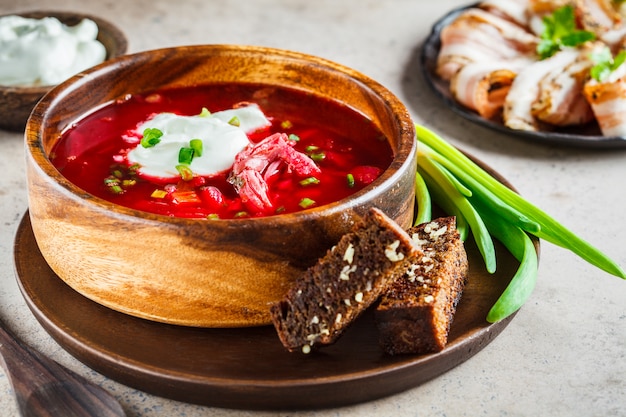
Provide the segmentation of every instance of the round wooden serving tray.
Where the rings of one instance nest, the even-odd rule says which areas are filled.
[[[438,376],[468,359],[480,351],[505,328],[513,316],[495,324],[484,321],[488,311],[508,283],[518,267],[518,262],[497,242],[498,272],[492,276],[486,273],[479,253],[472,241],[466,243],[470,266],[470,277],[451,330],[448,347],[438,354],[388,356],[378,347],[377,334],[372,315],[365,314],[335,345],[309,355],[287,353],[281,344],[272,326],[230,329],[211,329],[176,326],[145,320],[120,313],[91,301],[73,290],[54,274],[38,251],[27,212],[17,231],[14,250],[16,274],[20,288],[30,309],[47,332],[67,351],[95,370],[119,382],[152,394],[186,402],[228,408],[277,410],[282,409],[315,409],[340,406],[372,400],[409,389]]]

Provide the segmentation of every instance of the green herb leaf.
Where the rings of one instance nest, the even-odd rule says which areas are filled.
[[[148,128],[143,131],[143,136],[140,143],[145,148],[149,148],[153,147],[160,142],[163,135],[162,131],[156,128]]]
[[[621,66],[626,60],[626,50],[621,50],[615,57],[613,61],[612,69],[614,70]]]
[[[610,75],[613,72],[623,64],[626,59],[626,51],[622,49],[614,58],[608,46],[589,56],[595,65],[591,68],[590,73],[591,77],[597,81],[604,82]]]
[[[575,47],[589,41],[595,40],[595,35],[593,32],[577,30],[573,33],[566,35],[561,38],[561,42],[563,46],[571,47]]]
[[[584,43],[595,39],[595,35],[593,32],[577,29],[573,6],[567,5],[555,10],[552,15],[543,16],[543,21],[544,27],[536,50],[541,60],[551,57],[563,47],[575,47]]]

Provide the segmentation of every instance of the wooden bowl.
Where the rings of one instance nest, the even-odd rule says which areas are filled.
[[[414,125],[404,105],[384,87],[360,73],[326,60],[299,53],[260,47],[211,45],[182,47],[143,52],[111,60],[57,86],[36,105],[26,127],[26,151],[30,217],[38,246],[49,265],[68,285],[92,300],[119,311],[160,322],[203,327],[237,327],[269,324],[269,304],[279,299],[302,270],[311,265],[349,230],[357,218],[374,205],[408,228],[413,218],[416,149]],[[168,217],[121,207],[90,195],[63,177],[51,163],[48,157],[61,132],[88,111],[125,95],[172,87],[191,86],[216,82],[247,82],[290,87],[342,102],[363,113],[387,136],[394,154],[392,164],[374,183],[350,197],[328,205],[296,213],[260,218],[211,221]]]
[[[0,121],[0,129],[15,131],[23,131],[30,113],[36,104],[53,86],[0,86]],[[65,24],[71,26],[75,25],[85,18],[90,19],[96,23],[99,29],[97,39],[105,46],[107,53],[106,60],[125,54],[128,46],[127,39],[120,29],[107,21],[97,17],[79,13],[52,11],[31,11],[33,12],[15,13],[11,14],[29,18],[40,19],[46,17],[55,17]]]

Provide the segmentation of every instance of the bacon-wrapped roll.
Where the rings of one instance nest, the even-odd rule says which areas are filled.
[[[590,69],[594,64],[590,56],[597,50],[605,46],[600,43],[592,43],[578,49],[578,55],[573,61],[559,69],[549,72],[539,83],[539,92],[537,98],[530,108],[533,116],[542,121],[557,126],[580,125],[590,122],[594,117],[592,109],[583,93],[583,88],[589,77]]]
[[[596,119],[604,136],[617,136],[626,137],[626,63],[622,63],[605,81],[601,82],[591,78],[584,86],[584,93],[593,110]]]
[[[470,62],[496,60],[509,60],[532,55],[538,42],[538,38],[513,22],[480,9],[474,8],[465,11],[441,31],[441,45],[437,65],[437,75],[445,80],[449,80],[461,67]]]
[[[490,61],[486,62],[480,61],[467,64],[454,75],[450,81],[450,90],[453,97],[461,104],[475,111],[484,118],[491,119],[500,114],[510,87],[520,69],[532,63],[531,59],[519,59],[510,61]]]
[[[491,13],[512,21],[523,27],[527,27],[529,15],[528,11],[531,0],[483,0],[479,5],[480,8]]]
[[[517,75],[510,89],[504,104],[503,113],[503,121],[506,126],[512,129],[520,130],[535,131],[539,129],[539,124],[537,120],[533,115],[531,111],[532,106],[539,96],[539,85],[542,80],[553,72],[558,71],[574,62],[578,58],[579,52],[575,49],[569,48],[560,51],[551,57],[541,61],[537,61],[521,70]]]

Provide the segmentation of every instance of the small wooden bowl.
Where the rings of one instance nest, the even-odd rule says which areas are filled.
[[[269,305],[282,297],[290,284],[303,269],[311,265],[349,230],[357,218],[374,205],[408,228],[413,218],[416,149],[414,125],[404,105],[384,87],[359,73],[329,61],[299,53],[260,47],[213,45],[169,48],[128,55],[109,61],[63,83],[46,95],[34,109],[26,127],[29,210],[33,229],[39,247],[49,265],[67,284],[90,299],[119,311],[140,317],[173,324],[209,327],[236,327],[269,324]],[[297,213],[260,218],[212,221],[168,217],[133,210],[104,201],[85,192],[63,177],[51,163],[48,157],[61,132],[91,109],[126,95],[170,87],[191,86],[216,82],[247,82],[290,87],[342,102],[363,113],[386,135],[394,152],[392,164],[374,183],[350,197],[335,203]]]
[[[0,86],[0,121],[0,129],[15,131],[23,131],[30,113],[36,104],[53,86]],[[90,19],[96,23],[99,29],[97,39],[105,46],[107,53],[106,59],[111,59],[126,53],[128,45],[127,39],[120,29],[107,21],[97,17],[79,13],[51,11],[32,11],[34,12],[15,13],[11,14],[29,18],[40,19],[46,17],[55,17],[65,24],[71,26],[75,25],[85,18]]]

